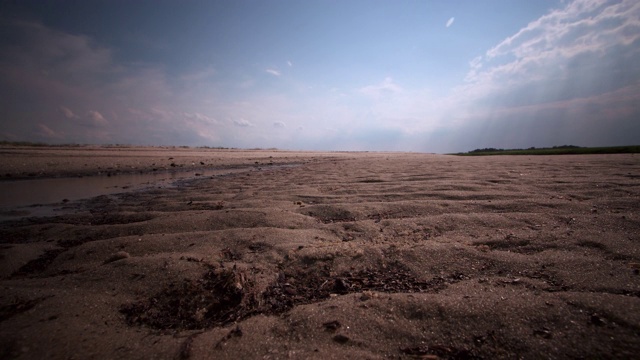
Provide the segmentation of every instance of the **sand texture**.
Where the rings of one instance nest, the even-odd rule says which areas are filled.
[[[170,157],[186,166],[230,166],[272,163],[292,165],[196,179],[176,187],[104,196],[73,202],[78,213],[0,222],[0,358],[34,359],[288,359],[358,359],[635,358],[640,351],[640,157],[633,155],[461,157],[402,153],[324,153],[203,151],[199,153],[166,149],[146,158],[134,150],[117,155],[97,148],[105,158],[86,162],[88,155],[66,156],[33,155],[3,154],[4,173],[10,177],[90,174],[108,167],[137,166],[136,171],[148,171]]]

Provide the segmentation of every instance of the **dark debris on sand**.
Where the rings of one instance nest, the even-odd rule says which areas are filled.
[[[235,269],[219,271],[210,268],[201,279],[196,281],[186,280],[177,284],[172,284],[154,296],[147,299],[130,304],[123,305],[120,310],[126,317],[127,322],[131,325],[145,325],[158,329],[200,329],[221,326],[247,317],[256,306],[255,297],[250,294],[252,283],[245,277],[243,273]]]
[[[420,280],[399,264],[394,264],[378,269],[366,269],[355,272],[344,272],[335,276],[328,268],[321,269],[302,269],[294,265],[279,274],[276,281],[259,294],[256,290],[254,282],[243,272],[237,269],[210,269],[197,281],[187,280],[176,284],[172,284],[152,297],[133,303],[123,305],[120,310],[125,316],[129,325],[145,325],[158,329],[174,329],[178,330],[203,329],[227,325],[257,314],[266,314],[277,315],[288,311],[295,306],[323,301],[335,294],[359,293],[365,291],[376,291],[388,293],[402,293],[437,292],[460,279],[460,274],[453,274],[447,277],[436,277],[427,281]]]

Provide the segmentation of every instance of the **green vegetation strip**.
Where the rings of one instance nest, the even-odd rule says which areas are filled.
[[[469,156],[502,155],[554,155],[577,154],[611,154],[634,153],[640,153],[640,145],[628,146],[604,147],[581,147],[569,145],[562,146],[556,146],[549,148],[508,149],[500,149],[490,148],[478,149],[464,153],[457,153],[452,155]]]

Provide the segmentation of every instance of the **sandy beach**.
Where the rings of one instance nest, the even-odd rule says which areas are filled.
[[[634,155],[505,156],[471,157],[410,153],[293,152],[272,150],[226,150],[166,148],[35,148],[1,147],[0,180],[106,176],[159,171],[202,171],[206,169],[243,169],[231,174],[195,177],[170,187],[131,191],[60,203],[69,210],[57,216],[16,218],[0,222],[0,358],[5,359],[342,359],[634,358],[640,351],[640,156]]]

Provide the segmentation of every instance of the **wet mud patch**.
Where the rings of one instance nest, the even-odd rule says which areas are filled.
[[[319,220],[324,223],[347,222],[352,222],[356,221],[356,216],[349,211],[345,209],[340,207],[323,205],[318,205],[304,208],[301,212],[302,214],[313,217]]]

